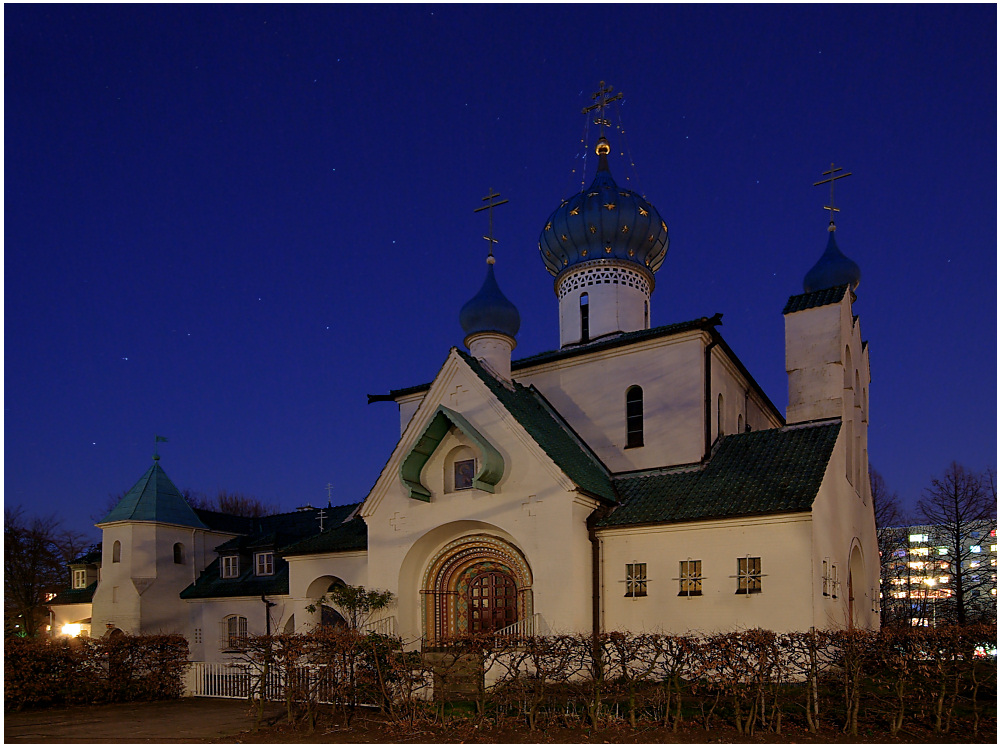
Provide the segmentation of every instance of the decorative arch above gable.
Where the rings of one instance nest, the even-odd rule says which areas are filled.
[[[502,455],[462,415],[440,404],[438,409],[401,463],[400,468],[400,478],[410,498],[426,501],[430,501],[431,493],[420,481],[420,476],[424,467],[452,426],[456,427],[474,446],[481,456],[480,467],[473,479],[473,487],[493,494],[504,472],[504,461]]]

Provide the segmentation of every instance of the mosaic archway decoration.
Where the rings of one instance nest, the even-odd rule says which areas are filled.
[[[430,561],[423,577],[421,592],[421,612],[424,637],[429,643],[440,643],[472,633],[498,629],[530,617],[533,613],[531,572],[526,560],[518,549],[506,541],[491,535],[480,534],[460,538],[446,545]]]

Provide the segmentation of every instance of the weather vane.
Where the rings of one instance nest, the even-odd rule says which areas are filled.
[[[494,264],[493,249],[493,245],[498,242],[493,235],[493,209],[501,205],[510,202],[506,199],[494,203],[494,198],[499,198],[500,194],[491,187],[488,195],[482,198],[482,202],[488,202],[488,204],[474,210],[474,214],[489,209],[489,235],[482,237],[489,242],[489,254],[487,260],[488,264]]]
[[[822,173],[826,178],[813,184],[817,186],[824,184],[830,183],[830,198],[829,205],[824,206],[825,209],[830,211],[830,221],[828,230],[832,232],[836,230],[834,218],[834,213],[839,212],[839,208],[835,207],[834,196],[834,191],[835,181],[852,175],[851,172],[841,174],[843,167],[835,167],[835,163],[831,163],[831,169]]]
[[[605,109],[610,103],[623,98],[623,93],[619,92],[613,96],[610,95],[614,89],[611,85],[606,85],[604,81],[601,81],[599,90],[590,97],[595,100],[595,103],[582,109],[582,114],[587,114],[595,109],[599,111],[598,118],[594,120],[594,124],[600,125],[600,134],[603,138],[605,126],[610,127],[610,123],[605,117]]]

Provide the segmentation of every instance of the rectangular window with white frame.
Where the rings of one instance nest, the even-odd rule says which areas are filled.
[[[679,577],[680,587],[678,596],[690,597],[702,595],[702,561],[689,559],[680,562],[680,572]]]
[[[274,574],[274,554],[271,550],[266,552],[259,552],[255,554],[255,567],[257,576],[269,576]]]
[[[646,563],[628,563],[626,566],[626,577],[625,581],[626,587],[625,597],[634,598],[643,597],[647,596],[647,578]]]
[[[223,556],[221,560],[221,578],[235,578],[239,576],[239,557],[235,555]]]
[[[87,585],[87,573],[85,569],[77,569],[73,571],[73,589],[84,589]]]
[[[737,579],[738,583],[736,594],[753,594],[762,592],[761,557],[755,557],[747,556],[738,559]]]

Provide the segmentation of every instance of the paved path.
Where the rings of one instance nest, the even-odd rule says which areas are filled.
[[[174,701],[67,707],[5,713],[4,718],[4,743],[188,743],[219,739],[250,728],[252,723],[248,713],[248,702],[241,700],[202,698],[187,698]],[[281,711],[281,705],[268,705],[266,715],[271,716]]]

